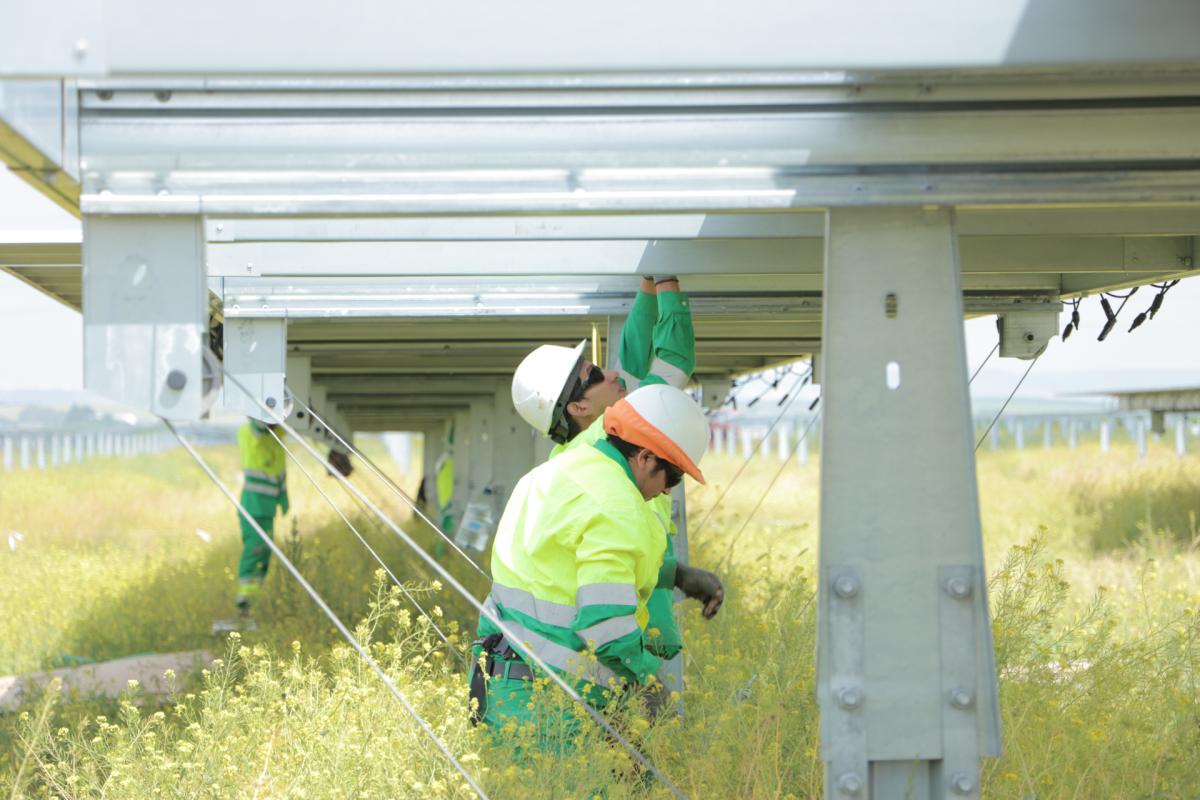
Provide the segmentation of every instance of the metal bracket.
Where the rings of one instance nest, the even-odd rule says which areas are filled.
[[[867,796],[869,780],[866,727],[864,705],[868,700],[865,689],[865,623],[863,570],[857,566],[833,565],[826,568],[825,585],[829,630],[824,632],[829,654],[830,680],[819,684],[818,699],[821,709],[821,737],[822,757],[827,762],[826,797],[830,800],[859,800]]]
[[[998,316],[997,321],[1000,339],[999,356],[1029,359],[1037,357],[1047,348],[1049,341],[1060,333],[1061,306],[1058,310],[1049,310],[1010,312]]]
[[[199,218],[182,217],[162,218],[160,217],[84,218],[84,296],[85,387],[121,403],[172,419],[199,419],[207,410],[204,392],[204,353],[209,333],[208,294],[205,280],[203,231]]]
[[[286,349],[286,319],[254,319],[232,318],[225,321],[224,336],[225,372],[245,388],[240,388],[232,381],[226,381],[223,390],[223,404],[229,410],[267,422],[275,421],[274,413],[285,418],[291,413],[285,393]],[[263,404],[272,412],[263,411]]]

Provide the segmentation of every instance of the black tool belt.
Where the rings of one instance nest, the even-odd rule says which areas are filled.
[[[475,642],[482,650],[484,657],[482,671],[478,662],[472,666],[470,678],[470,698],[476,701],[477,705],[471,716],[472,724],[477,725],[482,720],[487,704],[485,675],[489,678],[506,678],[514,680],[533,680],[533,673],[531,668],[509,644],[502,634],[497,633]]]

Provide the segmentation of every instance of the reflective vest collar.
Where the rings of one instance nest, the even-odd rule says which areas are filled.
[[[637,488],[637,482],[627,459],[606,439],[600,439],[595,442],[593,446],[602,453],[620,465],[631,482]]]

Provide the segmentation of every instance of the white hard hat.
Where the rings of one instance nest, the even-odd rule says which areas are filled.
[[[710,427],[702,409],[682,390],[663,384],[641,386],[605,411],[604,431],[637,446],[646,448],[659,457],[678,467],[702,484],[706,482],[698,465],[708,447],[710,436]]]
[[[549,435],[557,441],[565,441],[566,424],[562,414],[571,392],[578,382],[579,371],[587,342],[586,338],[573,348],[554,345],[542,345],[525,357],[515,372],[512,383],[512,400],[517,413],[539,432]]]

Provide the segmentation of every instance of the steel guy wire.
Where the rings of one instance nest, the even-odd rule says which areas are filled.
[[[299,583],[352,647],[367,663],[382,680],[392,695],[405,709],[481,800],[489,800],[488,796],[434,732],[432,728],[419,714],[404,694],[349,630],[316,590],[303,576],[295,565],[228,489],[202,457],[169,420],[163,418],[164,423],[213,483],[237,509],[239,513],[252,527],[263,542]]]
[[[976,453],[1015,395],[1040,358],[1040,355],[1033,359],[1018,382],[1004,402],[999,410],[985,430],[979,439],[974,449]]]
[[[699,534],[720,504],[755,456],[769,438],[771,433],[787,412],[791,406],[799,396],[799,391],[808,383],[812,375],[812,367],[797,381],[790,391],[791,397],[770,425],[763,439],[757,444],[719,495],[715,502],[710,506],[698,525],[690,535],[694,536]]]
[[[420,604],[362,535],[350,520],[319,485],[316,480],[305,468],[298,458],[286,445],[276,432],[268,427],[268,431],[292,461],[300,470],[321,496],[349,528],[375,560],[422,616],[426,618],[437,634],[451,651],[456,654],[466,667],[469,663],[465,656],[449,642],[448,638],[433,618]]]
[[[431,568],[437,573],[476,610],[499,630],[511,645],[521,645],[522,641],[499,616],[490,611],[435,559],[422,549],[415,540],[386,515],[356,486],[334,469],[331,475],[356,496]],[[686,796],[599,712],[589,704],[530,647],[521,655],[539,669],[574,702],[578,705],[615,741],[679,800],[686,800]],[[222,370],[229,381],[247,396],[255,399],[256,404],[314,457],[320,459],[319,453],[284,420],[281,415],[261,402],[239,381],[226,371]]]
[[[986,365],[990,359],[998,350],[999,346],[1000,346],[998,341],[996,344],[974,372],[968,381],[968,386],[970,386],[978,375]]]
[[[293,400],[328,431],[345,447],[358,457],[375,475],[380,480],[398,496],[456,552],[472,565],[481,576],[490,581],[491,577],[478,563],[459,547],[457,543],[420,509],[418,504],[381,470],[375,465],[373,461],[347,441],[332,427],[301,399],[292,393]]]
[[[798,449],[821,416],[821,411],[817,412],[810,421],[793,446],[786,459],[782,462],[766,488],[759,498],[755,505],[731,540],[728,548],[725,554],[717,565],[718,569],[722,568],[729,560],[740,537],[782,474],[785,468]]]

